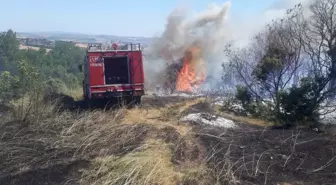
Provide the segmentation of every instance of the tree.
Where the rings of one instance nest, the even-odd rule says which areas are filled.
[[[296,6],[288,12],[288,19],[292,24],[294,32],[293,37],[294,38],[301,43],[305,53],[309,58],[310,74],[314,76],[317,80],[323,78],[321,88],[316,91],[324,91],[322,100],[325,96],[329,97],[335,95],[336,83],[336,9],[336,0],[314,0],[308,8],[303,6],[300,4]]]
[[[228,81],[230,81],[230,84],[243,85],[247,88],[254,98],[260,98],[260,94],[258,93],[258,89],[256,86],[256,82],[254,78],[252,76],[252,70],[256,64],[256,60],[258,60],[262,57],[258,55],[260,50],[257,50],[257,48],[250,47],[244,48],[234,48],[234,47],[230,45],[226,47],[225,52],[228,58],[228,62],[222,64],[223,72],[223,80]]]
[[[24,50],[20,50],[18,41],[16,37],[16,33],[11,30],[9,30],[0,34],[0,101],[7,103],[13,99],[17,99],[37,90],[50,89],[43,85],[49,85],[54,88],[55,84],[63,90],[67,88],[77,88],[80,84],[80,78],[82,78],[82,73],[77,69],[78,64],[82,63],[85,54],[84,50],[69,42],[57,41],[54,48],[49,53],[43,48],[36,50],[32,49]],[[57,82],[57,83],[50,83],[52,82]]]
[[[258,99],[264,100],[269,97],[273,100],[273,109],[277,119],[288,122],[305,121],[305,120],[316,121],[320,113],[322,106],[330,96],[335,96],[336,88],[336,18],[336,12],[335,10],[336,0],[314,0],[308,7],[298,4],[292,9],[288,10],[284,18],[272,21],[264,32],[258,34],[247,48],[242,48],[238,49],[233,52],[227,52],[230,60],[230,68],[239,78],[239,84],[242,84]]]
[[[260,46],[264,46],[263,53],[261,60],[257,61],[257,65],[253,69],[252,76],[256,79],[258,84],[260,88],[260,92],[273,100],[275,107],[275,113],[277,118],[281,115],[280,108],[280,93],[289,87],[289,86],[296,85],[296,79],[294,79],[296,73],[301,63],[300,59],[301,49],[300,45],[292,41],[290,34],[289,35],[290,30],[286,21],[281,20],[275,21],[271,24],[267,26],[267,30],[263,33],[256,35],[257,42]]]
[[[17,53],[19,50],[19,43],[16,38],[16,33],[11,30],[9,30],[6,32],[0,33],[0,71],[9,70],[11,73],[12,71],[11,67],[13,63],[17,58]]]
[[[280,92],[292,85],[295,85],[297,80],[295,75],[300,66],[301,62],[300,58],[301,52],[301,48],[299,42],[294,42],[289,33],[290,31],[288,23],[282,20],[277,20],[268,25],[265,30],[255,36],[251,44],[248,48],[244,48],[235,50],[227,50],[227,55],[230,61],[229,70],[235,72],[241,84],[242,84],[254,95],[256,100],[261,100],[266,98],[270,98],[273,100],[275,113],[278,117],[280,114]]]

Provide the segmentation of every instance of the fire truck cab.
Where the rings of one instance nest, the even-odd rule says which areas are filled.
[[[140,44],[134,44],[130,43],[124,44],[114,43],[111,47],[103,48],[101,44],[89,44],[84,61],[84,66],[80,66],[80,69],[84,69],[83,91],[84,99],[90,102],[95,101],[93,100],[112,99],[118,100],[123,104],[128,104],[132,103],[139,104],[141,103],[141,98],[144,94],[144,81],[143,58]]]

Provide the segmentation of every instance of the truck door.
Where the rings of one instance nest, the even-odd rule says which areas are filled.
[[[105,83],[106,85],[115,84],[130,84],[129,64],[129,61],[128,56],[120,56],[114,57],[104,57],[104,69]]]

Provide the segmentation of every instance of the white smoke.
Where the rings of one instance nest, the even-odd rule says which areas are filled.
[[[203,56],[202,60],[206,62],[206,65],[210,71],[212,64],[207,64],[215,61],[207,61],[207,57],[211,56],[222,48],[221,44],[226,42],[226,36],[229,35],[229,31],[226,25],[228,11],[231,4],[230,2],[226,2],[221,5],[214,5],[210,6],[204,11],[196,15],[191,19],[187,19],[187,11],[181,8],[177,8],[168,16],[165,28],[161,36],[154,40],[154,42],[150,45],[148,50],[152,63],[150,65],[152,69],[159,66],[161,67],[165,65],[158,64],[158,62],[170,64],[174,61],[178,61],[183,55],[187,48],[196,43],[198,44],[201,49]]]
[[[212,52],[216,50],[218,43],[224,41],[220,39],[224,37],[223,30],[224,32],[224,24],[227,17],[227,11],[231,3],[227,2],[220,6],[215,6],[209,7],[206,11],[202,12],[194,17],[193,19],[189,20],[186,19],[186,10],[179,8],[175,9],[168,17],[165,29],[161,36],[155,40],[151,46],[150,45],[149,51],[152,55],[158,58],[163,58],[169,62],[173,60],[177,60],[183,56],[183,52],[195,42],[200,43],[203,51]]]
[[[232,2],[226,2],[220,5],[212,4],[204,11],[197,14],[191,19],[187,19],[187,10],[182,8],[177,8],[171,12],[167,19],[164,31],[159,37],[155,39],[148,49],[150,57],[149,65],[147,74],[160,71],[166,65],[164,64],[179,60],[183,55],[185,50],[195,42],[200,43],[201,49],[205,55],[204,58],[206,65],[208,75],[212,75],[213,79],[221,80],[222,70],[221,64],[226,61],[223,51],[225,45],[230,44],[238,46],[246,45],[255,34],[265,27],[265,25],[272,20],[283,17],[288,9],[301,2],[306,7],[312,0],[277,0],[276,2],[262,12],[257,13],[254,15],[247,17],[238,18],[234,17],[228,17],[228,12]],[[151,79],[156,77],[150,75]],[[232,4],[234,7],[234,0]]]
[[[269,23],[273,20],[277,19],[282,18],[286,15],[287,10],[292,8],[299,3],[303,6],[305,11],[305,15],[309,16],[309,10],[308,6],[315,0],[277,0],[265,9],[263,11],[257,12],[248,16],[240,17],[231,17],[228,21],[229,26],[232,31],[230,36],[236,46],[246,46],[254,35],[264,29],[267,23]],[[234,2],[233,0],[232,6],[234,6]]]

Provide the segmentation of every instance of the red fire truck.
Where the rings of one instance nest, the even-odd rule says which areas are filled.
[[[132,44],[130,43],[126,44],[114,43],[111,47],[103,48],[101,44],[89,44],[88,46],[87,53],[84,60],[84,72],[83,89],[84,98],[89,102],[94,102],[94,100],[116,100],[123,104],[128,104],[132,103],[139,104],[141,103],[141,98],[144,94],[144,74],[142,53],[140,44]],[[82,69],[83,65],[79,67]]]

